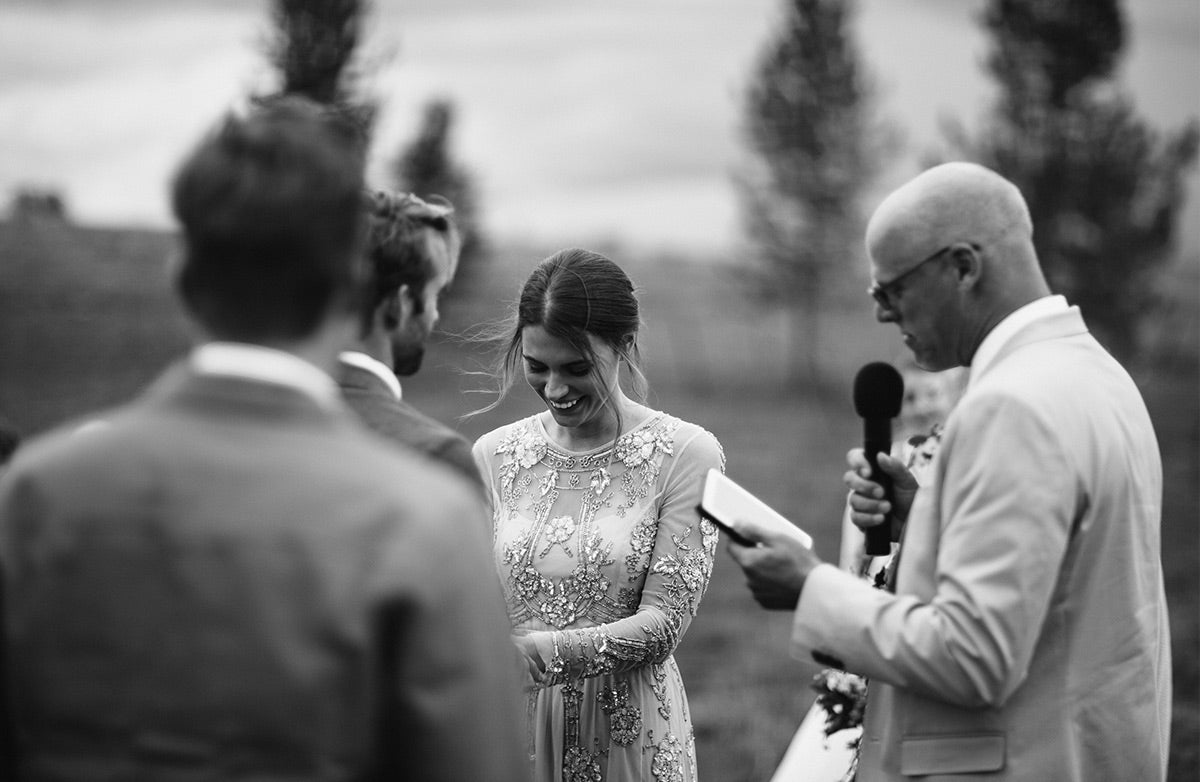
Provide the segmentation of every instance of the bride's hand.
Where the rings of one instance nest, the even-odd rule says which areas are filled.
[[[523,684],[526,690],[537,689],[544,676],[545,670],[545,663],[537,649],[532,637],[521,635],[513,635],[512,639],[525,664],[525,678]]]

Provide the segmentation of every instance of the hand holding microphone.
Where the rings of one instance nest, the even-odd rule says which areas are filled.
[[[903,379],[894,367],[881,361],[864,365],[854,379],[853,399],[856,412],[863,420],[863,454],[870,469],[870,479],[882,489],[884,498],[895,510],[896,504],[892,476],[880,467],[877,454],[890,454],[892,440],[891,421],[900,413],[904,389]],[[890,553],[894,515],[890,512],[883,523],[866,528],[866,553],[872,557]],[[860,475],[853,470],[847,476],[847,484],[861,496],[867,493]],[[852,482],[854,478],[860,478],[857,483]],[[861,512],[863,508],[854,508]]]

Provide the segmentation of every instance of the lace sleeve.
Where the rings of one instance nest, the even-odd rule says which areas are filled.
[[[717,439],[699,428],[686,442],[676,445],[676,453],[668,459],[659,502],[655,503],[634,529],[633,552],[649,564],[635,613],[622,619],[582,629],[537,632],[531,635],[547,668],[541,686],[557,685],[567,680],[629,670],[665,661],[676,647],[698,609],[712,572],[718,538],[716,528],[696,512],[700,491],[699,476],[712,466],[724,470],[724,457]]]

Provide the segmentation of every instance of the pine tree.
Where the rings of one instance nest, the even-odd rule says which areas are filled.
[[[969,157],[1002,173],[1022,190],[1030,206],[1038,255],[1052,288],[1080,306],[1099,339],[1117,356],[1130,359],[1136,352],[1141,319],[1153,309],[1155,279],[1170,258],[1186,170],[1195,161],[1200,130],[1195,122],[1163,139],[1139,117],[1131,101],[1113,81],[1125,41],[1124,22],[1117,0],[991,0],[981,19],[993,42],[986,68],[999,85],[999,95],[987,113],[980,135],[972,140],[960,126],[951,128],[951,142]]]
[[[478,199],[473,174],[453,158],[451,136],[455,116],[453,103],[446,98],[433,99],[425,106],[422,122],[416,136],[401,153],[394,166],[394,178],[397,189],[424,197],[436,195],[446,198],[455,208],[454,218],[463,239],[456,287],[467,286],[486,252],[486,240],[480,224]]]
[[[804,354],[810,376],[820,377],[820,305],[833,279],[844,279],[847,260],[860,254],[862,227],[859,197],[876,170],[882,136],[872,120],[869,104],[870,95],[849,30],[851,4],[842,0],[786,0],[780,28],[764,46],[745,96],[744,129],[752,157],[738,179],[745,231],[758,257],[759,292],[764,300],[787,306],[792,314],[794,343],[805,348],[791,352],[798,359]],[[792,364],[792,382],[802,382],[799,365]]]
[[[354,62],[366,0],[272,0],[271,13],[274,29],[268,43],[268,56],[280,75],[280,93],[301,95],[339,110],[360,127],[367,137],[377,109],[372,101],[358,94],[358,74]]]

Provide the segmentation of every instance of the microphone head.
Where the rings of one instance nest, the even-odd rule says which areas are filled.
[[[853,388],[853,400],[856,414],[865,419],[896,418],[900,413],[904,392],[904,383],[901,375],[893,366],[884,362],[873,362],[861,367],[855,378]]]

